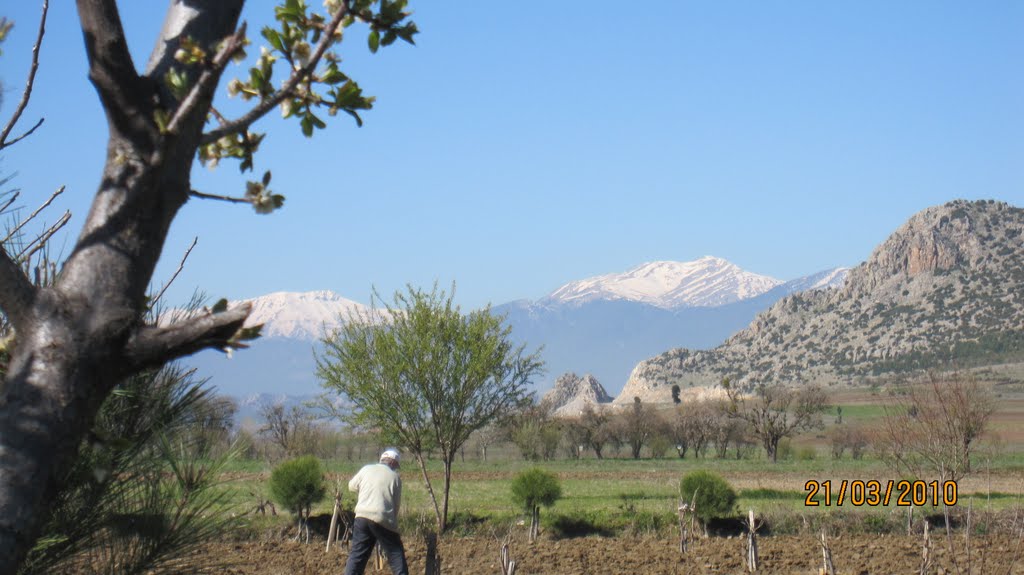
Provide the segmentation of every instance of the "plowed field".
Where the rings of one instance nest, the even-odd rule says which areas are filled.
[[[519,564],[517,575],[600,574],[737,574],[745,572],[743,562],[743,541],[738,538],[713,538],[693,543],[686,555],[679,554],[677,542],[669,539],[585,537],[559,540],[542,539],[531,545],[525,542],[512,544],[511,555]],[[203,550],[203,555],[223,566],[218,572],[233,575],[279,575],[322,574],[341,575],[346,557],[345,549],[325,553],[323,541],[306,545],[289,541],[214,544]],[[921,561],[921,538],[889,535],[852,535],[836,538],[830,542],[836,572],[844,574],[917,574]],[[929,573],[967,573],[968,562],[975,574],[1003,573],[1024,574],[1024,561],[1016,559],[1023,550],[1016,538],[997,536],[974,537],[971,541],[970,560],[964,550],[963,534],[954,535],[952,543],[957,550],[955,561],[944,534],[936,534],[932,548],[933,566]],[[759,538],[760,566],[758,573],[785,574],[817,574],[822,564],[822,550],[811,535],[803,536],[772,536]],[[444,575],[499,575],[499,541],[488,538],[447,538],[439,545]],[[422,542],[409,540],[406,544],[411,574],[424,572],[424,547]],[[366,573],[379,573],[371,565]]]

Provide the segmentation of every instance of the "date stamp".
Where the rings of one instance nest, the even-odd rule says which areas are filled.
[[[827,480],[808,480],[805,484],[806,495],[805,506],[814,507],[821,505],[828,506],[888,506],[892,503],[898,506],[909,506],[940,505],[955,506],[958,498],[958,487],[956,481],[952,481],[892,480],[883,481],[873,480],[847,480],[835,481]]]

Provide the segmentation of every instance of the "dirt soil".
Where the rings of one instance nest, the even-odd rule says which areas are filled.
[[[517,575],[546,575],[579,574],[596,575],[651,574],[737,574],[746,572],[743,564],[744,542],[739,538],[713,538],[693,543],[685,556],[678,551],[678,541],[668,539],[584,537],[558,540],[542,539],[533,544],[518,542],[511,544],[511,557],[518,562]],[[215,572],[229,575],[305,575],[322,574],[341,575],[348,550],[325,552],[323,540],[306,545],[291,541],[260,541],[214,544],[202,550],[202,555],[221,566]],[[830,541],[835,571],[842,574],[918,574],[921,563],[921,538],[890,535],[858,535],[841,536]],[[932,567],[927,573],[1024,574],[1024,560],[1017,559],[1024,551],[1019,538],[992,535],[972,538],[969,560],[964,548],[963,534],[954,535],[952,543],[940,534],[932,540]],[[818,574],[822,563],[822,550],[813,537],[769,536],[759,538],[760,574]],[[492,538],[447,538],[441,542],[442,573],[446,575],[500,575],[499,557],[500,542]],[[424,573],[424,549],[423,541],[408,540],[406,546],[411,574]],[[366,574],[391,573],[387,569],[376,571],[371,564]],[[950,542],[956,547],[955,566],[949,550]]]

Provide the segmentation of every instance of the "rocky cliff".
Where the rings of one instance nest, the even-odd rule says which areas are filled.
[[[726,377],[744,386],[763,381],[804,382],[856,381],[875,376],[906,373],[929,368],[966,367],[1011,361],[1024,361],[1024,210],[1001,202],[960,200],[919,212],[877,247],[866,262],[851,270],[842,288],[800,293],[782,299],[722,345],[709,351],[673,350],[638,364],[616,402],[639,396],[646,401],[670,401],[671,387],[713,386]]]
[[[561,375],[556,381],[554,387],[545,394],[542,401],[550,406],[555,416],[577,416],[588,404],[593,406],[611,402],[612,398],[607,393],[603,386],[590,373],[580,377],[571,372]]]

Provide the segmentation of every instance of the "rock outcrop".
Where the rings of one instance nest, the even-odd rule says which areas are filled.
[[[797,294],[782,299],[719,347],[705,351],[675,349],[638,364],[616,402],[639,396],[646,401],[670,401],[672,384],[683,388],[714,386],[726,377],[744,387],[760,382],[850,382],[883,375],[902,374],[931,368],[964,367],[1024,360],[1024,210],[1001,202],[959,200],[917,213],[877,248],[866,262],[851,270],[843,287]]]
[[[601,384],[590,373],[580,377],[570,372],[562,375],[556,380],[554,387],[545,394],[542,401],[550,406],[555,416],[561,417],[578,415],[588,405],[594,406],[611,402],[611,398]]]

